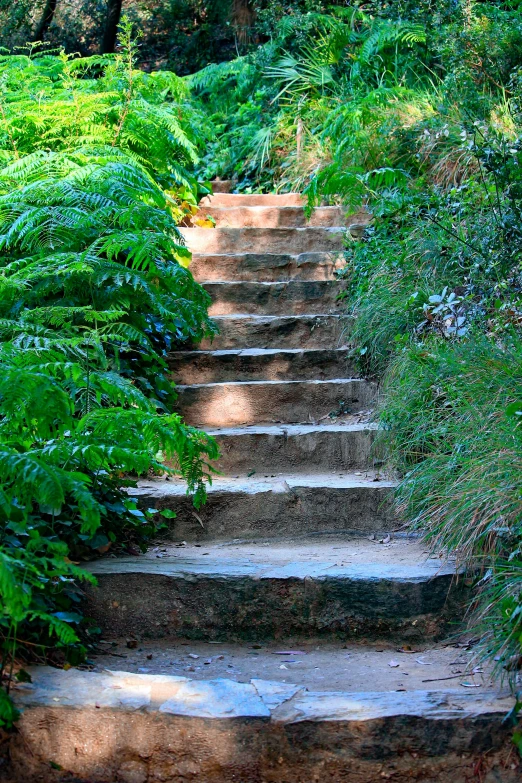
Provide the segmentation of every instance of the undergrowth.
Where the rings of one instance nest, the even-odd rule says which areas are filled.
[[[112,548],[141,547],[163,523],[159,512],[139,508],[126,490],[136,476],[153,473],[179,473],[198,506],[203,500],[217,449],[211,437],[187,425],[171,409],[175,397],[166,360],[172,346],[213,332],[207,313],[209,297],[188,272],[189,255],[176,225],[185,214],[185,204],[196,203],[199,189],[193,172],[198,144],[185,85],[172,73],[143,74],[135,68],[136,49],[128,22],[122,25],[119,55],[82,59],[38,51],[0,56],[0,595],[0,637],[2,644],[0,672],[6,691],[0,689],[0,722],[9,725],[15,716],[7,695],[15,663],[35,658],[66,666],[80,661],[98,631],[81,612],[81,581],[93,581],[80,562]]]

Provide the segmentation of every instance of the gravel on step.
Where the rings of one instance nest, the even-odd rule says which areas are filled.
[[[296,645],[287,642],[258,644],[208,643],[198,641],[129,639],[107,636],[99,646],[99,653],[92,657],[94,671],[117,669],[135,673],[166,674],[201,679],[229,678],[241,682],[260,679],[293,684],[313,690],[362,692],[370,690],[380,691],[450,690],[461,687],[463,693],[469,689],[479,692],[493,686],[488,671],[478,664],[472,648],[467,649],[464,643],[453,642],[430,647],[423,645],[399,647],[386,643],[379,644],[365,644],[319,643],[315,641],[300,642]]]

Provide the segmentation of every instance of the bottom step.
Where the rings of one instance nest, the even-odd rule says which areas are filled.
[[[293,684],[254,679],[247,683],[225,679],[203,680],[122,672],[89,673],[72,670],[66,672],[43,667],[31,670],[33,682],[15,687],[15,703],[23,710],[17,733],[11,737],[11,780],[16,783],[73,781],[88,783],[148,783],[155,781],[213,783],[306,783],[316,781],[374,783],[379,780],[462,783],[473,780],[490,781],[519,782],[522,769],[510,742],[510,727],[502,721],[514,700],[505,694],[452,691],[380,692],[312,692]]]

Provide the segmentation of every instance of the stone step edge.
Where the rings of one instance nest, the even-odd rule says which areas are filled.
[[[341,490],[346,489],[369,489],[373,490],[377,488],[394,489],[397,485],[396,481],[388,478],[376,479],[376,471],[367,470],[358,474],[348,471],[341,475],[330,472],[324,473],[315,472],[311,473],[279,474],[273,478],[261,478],[257,474],[253,476],[241,475],[237,478],[221,476],[214,477],[211,484],[207,486],[207,494],[227,492],[254,494],[272,491],[280,492],[301,489]],[[157,500],[170,497],[185,497],[187,493],[186,483],[178,479],[168,480],[162,479],[137,481],[137,487],[129,489],[129,494],[136,496],[148,496]],[[281,487],[284,482],[288,485],[288,489]]]
[[[306,205],[278,204],[269,205],[241,203],[235,204],[220,205],[204,204],[201,200],[200,205],[203,204],[203,207],[211,207],[215,210],[225,211],[242,209],[251,210],[285,210],[294,211],[298,210],[304,212]],[[332,205],[321,205],[313,209],[312,213],[318,210],[325,211],[329,211],[332,213],[339,211],[347,211],[343,207]],[[228,194],[232,196],[235,195],[243,195],[241,194]],[[346,214],[360,214],[356,212]],[[264,194],[268,196],[273,194]]]
[[[86,569],[96,577],[138,575],[152,578],[165,577],[182,581],[194,582],[200,579],[206,582],[216,580],[222,585],[227,583],[233,586],[237,581],[252,580],[257,583],[274,580],[278,582],[287,580],[305,585],[312,580],[317,584],[334,582],[339,585],[390,585],[394,589],[400,586],[428,585],[440,580],[453,579],[457,573],[454,565],[416,563],[405,565],[386,565],[380,562],[367,562],[349,566],[337,565],[331,562],[319,563],[300,562],[283,564],[275,560],[264,563],[252,562],[246,555],[226,559],[191,556],[186,559],[181,556],[167,556],[157,559],[141,556],[122,556],[117,558],[103,559],[86,564]]]
[[[293,355],[304,354],[319,354],[332,353],[347,354],[350,350],[350,346],[346,347],[333,347],[328,349],[322,348],[246,348],[206,350],[189,350],[171,351],[169,354],[169,359],[173,360],[177,357],[193,357],[205,355],[222,356],[265,356],[283,354],[289,354]]]
[[[347,227],[341,226],[336,227],[322,226],[298,226],[264,227],[256,227],[244,226],[238,227],[220,226],[209,228],[195,226],[191,227],[180,226],[179,230],[182,236],[186,238],[193,232],[200,234],[204,232],[214,233],[215,232],[311,232],[335,234],[341,234],[347,232]],[[301,251],[304,252],[329,252],[327,251]]]
[[[219,258],[243,258],[248,257],[261,258],[270,260],[283,258],[292,261],[300,259],[304,261],[315,262],[326,260],[341,260],[344,256],[344,250],[312,250],[310,251],[301,251],[297,253],[285,252],[274,252],[270,251],[264,252],[252,252],[246,251],[229,253],[209,252],[192,252],[192,259]]]
[[[465,693],[455,690],[442,691],[432,690],[403,692],[387,691],[348,692],[308,691],[304,686],[258,679],[242,682],[223,678],[212,680],[193,680],[184,676],[137,674],[119,670],[107,670],[102,673],[58,670],[50,667],[29,667],[32,683],[16,685],[12,692],[15,703],[24,711],[34,708],[70,709],[95,708],[103,710],[155,713],[184,717],[215,719],[260,719],[281,724],[295,724],[305,721],[317,723],[328,721],[356,723],[387,720],[409,716],[431,721],[468,719],[474,722],[480,717],[487,717],[500,723],[514,704],[514,697],[506,691],[489,690],[478,693]]]
[[[201,284],[204,288],[207,286],[259,286],[267,288],[271,286],[310,286],[327,285],[332,288],[337,288],[341,291],[341,281],[334,278],[331,280],[206,280]]]
[[[308,319],[334,319],[338,320],[344,318],[349,319],[344,314],[328,313],[306,313],[282,315],[258,315],[250,313],[243,313],[239,312],[230,314],[216,315],[212,316],[212,320],[216,321],[221,320],[232,320],[240,318],[254,322],[270,322],[287,320]]]
[[[248,386],[287,386],[299,384],[319,385],[334,384],[366,384],[372,382],[359,378],[344,378],[340,379],[310,380],[259,380],[237,381],[212,382],[197,384],[181,384],[174,386],[178,391],[181,390],[199,388],[209,388],[218,387],[223,388],[226,386],[241,388]]]
[[[339,433],[368,432],[372,432],[378,429],[378,424],[373,422],[361,422],[346,424],[341,423],[309,424],[272,424],[248,425],[217,428],[206,428],[206,433],[213,436],[264,435],[279,435],[284,436],[305,435],[317,433],[332,432]]]

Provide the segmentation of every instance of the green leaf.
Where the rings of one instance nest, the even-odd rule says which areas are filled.
[[[167,519],[172,519],[176,518],[177,514],[171,510],[169,509],[164,509],[159,512],[161,516]]]

